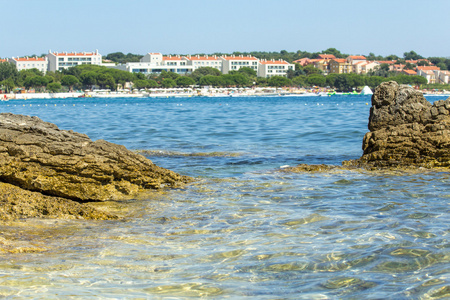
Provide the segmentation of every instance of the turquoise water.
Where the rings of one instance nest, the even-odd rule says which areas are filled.
[[[161,166],[199,179],[186,189],[153,192],[132,201],[106,204],[125,219],[118,221],[49,220],[28,220],[0,226],[1,234],[30,246],[43,248],[47,251],[34,253],[0,254],[0,295],[13,298],[156,299],[208,298],[213,299],[441,299],[450,297],[449,186],[450,173],[444,172],[427,172],[415,174],[338,171],[323,173],[288,173],[280,170],[280,166],[294,166],[300,163],[339,165],[343,160],[360,158],[362,139],[367,130],[370,101],[369,96],[336,96],[328,97],[183,98],[165,99],[83,99],[8,101],[0,103],[0,111],[39,116],[43,120],[55,123],[61,128],[86,133],[94,140],[104,139],[140,152]]]

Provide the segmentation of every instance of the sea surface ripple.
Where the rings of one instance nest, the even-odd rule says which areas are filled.
[[[46,251],[0,254],[0,297],[55,299],[184,299],[188,298],[229,299],[442,299],[450,297],[449,187],[450,174],[446,172],[398,173],[391,172],[333,171],[322,173],[291,173],[283,171],[282,166],[294,166],[301,163],[339,165],[343,160],[360,158],[362,139],[366,132],[370,106],[370,96],[334,96],[330,97],[287,97],[128,99],[77,99],[10,101],[0,103],[0,111],[37,116],[64,129],[85,133],[94,140],[101,139],[121,144],[146,156],[158,165],[199,179],[185,189],[150,192],[131,201],[98,203],[99,208],[107,208],[124,216],[120,221],[46,220],[31,219],[0,224],[2,236]]]

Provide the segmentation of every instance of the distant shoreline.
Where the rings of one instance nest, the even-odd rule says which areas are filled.
[[[3,101],[15,100],[54,99],[79,98],[148,98],[205,97],[221,97],[276,96],[303,97],[304,96],[320,96],[345,95],[362,95],[358,93],[338,93],[332,90],[328,89],[280,88],[274,88],[269,87],[265,88],[216,88],[182,89],[157,89],[141,91],[120,91],[116,92],[107,90],[82,91],[55,93],[18,93],[0,94],[0,100]],[[422,91],[425,96],[437,96],[450,97],[449,93]]]

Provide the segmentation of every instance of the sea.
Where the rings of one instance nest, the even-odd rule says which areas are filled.
[[[340,170],[300,173],[289,172],[287,167],[302,164],[341,165],[342,161],[361,157],[363,136],[366,132],[371,104],[370,96],[352,95],[336,95],[328,97],[270,97],[104,98],[17,100],[0,102],[0,111],[37,116],[45,121],[55,123],[61,129],[85,133],[93,140],[102,139],[122,145],[145,156],[159,166],[196,178],[195,182],[183,188],[148,192],[131,200],[92,204],[97,207],[121,215],[122,219],[113,221],[29,219],[0,224],[0,235],[23,244],[25,248],[42,250],[19,253],[0,252],[0,297],[15,299],[439,299],[450,298],[450,173],[441,171],[398,172],[388,171]],[[431,102],[442,98],[430,97]]]

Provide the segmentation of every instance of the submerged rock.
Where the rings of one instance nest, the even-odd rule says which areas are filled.
[[[86,135],[70,131],[61,130],[54,124],[45,122],[36,117],[32,117],[7,113],[1,113],[0,118],[0,182],[8,183],[27,191],[37,192],[45,196],[50,196],[74,200],[79,202],[116,200],[131,196],[145,189],[158,189],[164,187],[180,187],[192,179],[155,165],[148,159],[121,146],[101,140],[93,141]]]
[[[361,158],[357,160],[344,162],[343,165],[350,165],[368,167],[427,167],[450,167],[450,99],[437,101],[433,104],[427,101],[422,93],[404,85],[398,85],[395,81],[383,83],[377,87],[372,97],[372,106],[370,112],[368,127],[370,131],[364,135],[362,148],[364,152]]]

